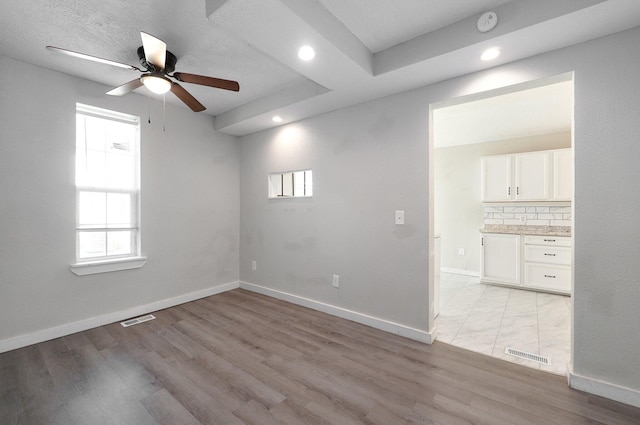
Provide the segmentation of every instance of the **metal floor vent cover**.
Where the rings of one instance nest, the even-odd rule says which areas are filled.
[[[142,316],[137,318],[129,319],[120,323],[123,327],[127,327],[141,323],[151,320],[155,319],[155,316],[154,316],[150,314],[148,315]]]
[[[549,365],[551,360],[547,357],[536,354],[530,353],[515,349],[507,347],[505,350],[505,354],[511,355],[517,357],[537,362],[542,364]]]

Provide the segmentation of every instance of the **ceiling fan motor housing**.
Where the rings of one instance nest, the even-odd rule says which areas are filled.
[[[144,47],[140,46],[137,50],[138,57],[140,63],[143,67],[151,72],[162,72],[163,70],[151,63],[147,62],[145,54]],[[168,74],[174,72],[177,61],[176,56],[167,50],[166,52],[166,56],[164,72]]]

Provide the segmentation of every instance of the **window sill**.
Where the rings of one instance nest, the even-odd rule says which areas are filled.
[[[130,258],[120,259],[80,263],[72,264],[70,267],[71,272],[79,276],[125,270],[140,268],[144,266],[147,260],[147,257],[134,257]]]

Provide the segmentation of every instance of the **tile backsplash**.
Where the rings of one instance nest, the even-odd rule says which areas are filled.
[[[520,225],[543,226],[572,226],[571,206],[539,205],[483,205],[484,219],[484,224],[503,225]]]

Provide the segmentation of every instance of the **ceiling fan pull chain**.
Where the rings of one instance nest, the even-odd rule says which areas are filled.
[[[163,94],[163,131],[166,132],[166,94]]]
[[[151,121],[150,117],[151,115],[151,97],[149,93],[148,98],[148,122],[150,125]]]

